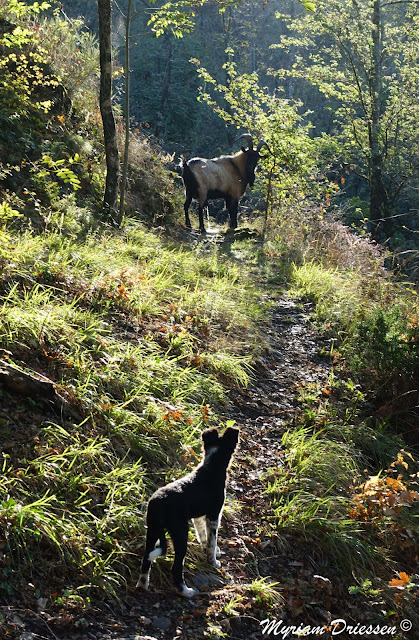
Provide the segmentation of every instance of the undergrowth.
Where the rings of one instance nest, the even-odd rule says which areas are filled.
[[[417,442],[419,346],[418,298],[414,285],[397,281],[384,267],[385,254],[380,248],[352,233],[341,224],[313,209],[296,215],[278,216],[278,227],[265,244],[263,260],[269,286],[289,280],[289,294],[313,303],[313,318],[323,335],[324,345],[318,355],[328,359],[331,365],[329,380],[323,385],[302,382],[300,389],[301,417],[295,419],[282,439],[282,456],[279,464],[268,473],[265,480],[275,526],[280,532],[289,531],[306,539],[319,563],[344,578],[347,584],[355,582],[348,592],[361,595],[368,604],[393,616],[413,615],[412,607],[417,594],[417,580],[414,573],[418,527],[418,483]],[[369,580],[370,590],[359,587],[364,580]]]

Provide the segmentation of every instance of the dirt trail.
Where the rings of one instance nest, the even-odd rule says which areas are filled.
[[[240,450],[236,458],[240,464],[230,481],[230,487],[235,490],[237,499],[252,504],[251,516],[244,525],[244,518],[239,518],[237,525],[245,536],[259,538],[258,532],[260,522],[255,521],[255,509],[259,509],[262,520],[269,520],[268,506],[263,494],[267,483],[261,480],[269,470],[281,465],[281,438],[287,428],[302,412],[297,398],[302,384],[325,382],[329,372],[329,364],[319,355],[320,339],[309,319],[310,305],[299,305],[287,297],[282,297],[276,301],[272,314],[272,324],[265,337],[269,345],[270,351],[260,362],[260,367],[256,381],[247,389],[235,394],[233,416],[242,430],[242,437]],[[274,580],[279,577],[261,570],[261,575],[271,575]],[[260,545],[266,549],[270,546],[262,540]],[[265,559],[261,558],[262,565]]]
[[[130,615],[145,616],[146,627],[137,627],[138,638],[164,640],[205,638],[206,616],[232,639],[263,638],[259,621],[265,617],[250,605],[245,612],[236,615],[225,608],[231,599],[241,597],[245,585],[260,577],[269,577],[282,587],[284,576],[298,580],[304,572],[312,576],[317,573],[315,563],[302,547],[285,547],[273,530],[269,502],[264,494],[266,487],[264,477],[271,468],[281,464],[281,437],[289,424],[298,417],[301,411],[297,397],[302,383],[324,382],[328,376],[329,364],[319,356],[320,339],[309,319],[310,305],[300,305],[282,295],[272,306],[271,325],[264,336],[270,349],[260,361],[256,378],[248,389],[230,391],[231,405],[225,419],[234,419],[241,430],[240,448],[230,475],[228,492],[233,499],[233,514],[227,507],[220,531],[222,572],[208,572],[208,566],[196,575],[186,569],[186,579],[201,588],[201,594],[192,602],[180,601],[169,594],[153,593],[153,585],[148,595],[133,595],[127,608],[131,607]],[[300,605],[298,593],[289,592],[285,608],[297,612]],[[121,640],[121,634],[109,632],[95,637],[104,640],[110,638]],[[278,620],[284,612],[284,608],[278,607]],[[122,637],[135,638],[129,632]],[[327,620],[317,619],[321,624]]]

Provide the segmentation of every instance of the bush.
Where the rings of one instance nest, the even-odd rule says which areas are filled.
[[[370,311],[366,317],[359,320],[355,328],[352,343],[346,351],[351,353],[351,360],[359,365],[362,369],[375,371],[377,376],[384,377],[402,375],[412,376],[419,365],[418,315],[403,315],[399,304],[389,309],[379,307]]]

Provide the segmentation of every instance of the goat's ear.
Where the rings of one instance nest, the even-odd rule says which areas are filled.
[[[217,429],[215,428],[211,428],[213,429],[208,429],[203,432],[202,434],[202,438],[204,445],[205,448],[207,449],[212,446],[217,445],[219,440],[219,434]]]

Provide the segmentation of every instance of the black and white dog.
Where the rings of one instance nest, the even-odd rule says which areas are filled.
[[[217,568],[221,565],[215,557],[221,553],[217,547],[217,535],[225,499],[225,492],[228,468],[239,438],[239,429],[228,427],[222,437],[215,428],[204,431],[202,437],[204,448],[204,456],[202,461],[190,474],[159,489],[151,496],[147,510],[147,537],[141,573],[137,586],[148,589],[150,566],[157,557],[165,555],[167,549],[166,530],[169,534],[174,544],[175,555],[172,572],[175,585],[179,593],[187,598],[195,596],[198,591],[185,585],[183,574],[183,566],[187,548],[189,520],[193,519],[197,539],[207,550],[208,561]]]

